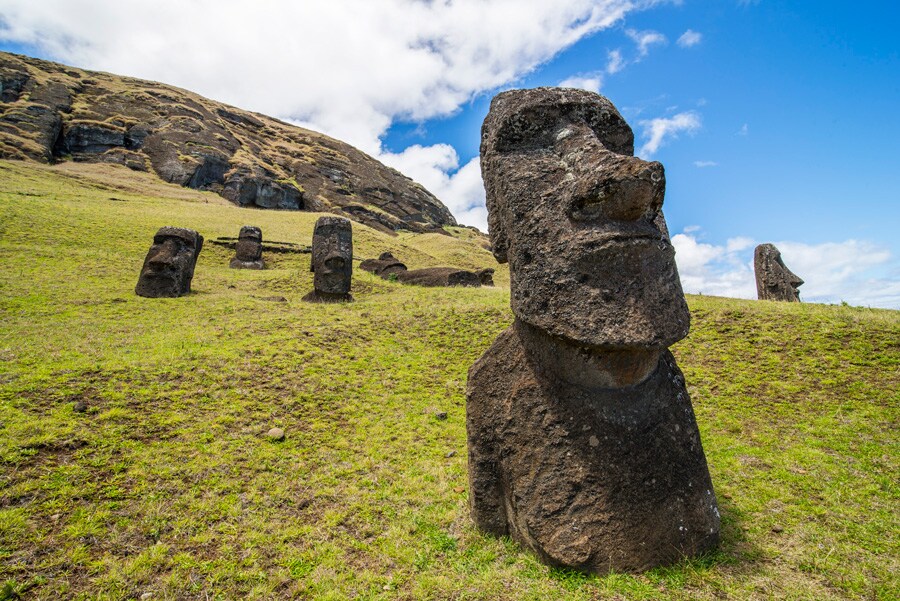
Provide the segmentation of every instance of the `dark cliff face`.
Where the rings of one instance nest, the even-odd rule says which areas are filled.
[[[420,185],[351,146],[316,132],[287,124],[272,118],[231,107],[164,84],[73,68],[23,56],[0,52],[0,158],[58,162],[67,160],[117,163],[136,170],[155,172],[161,179],[188,187],[213,191],[238,205],[264,208],[336,212],[381,230],[439,231],[443,225],[456,225],[454,217],[442,203]]]

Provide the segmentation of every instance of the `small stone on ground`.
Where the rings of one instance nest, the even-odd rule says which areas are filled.
[[[274,427],[267,432],[267,437],[275,441],[281,441],[285,439],[285,433],[283,429]]]

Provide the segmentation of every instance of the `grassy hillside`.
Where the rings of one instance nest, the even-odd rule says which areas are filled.
[[[312,286],[308,255],[268,256],[272,268],[261,272],[229,270],[230,250],[207,243],[201,255],[189,298],[144,300],[132,292],[154,230],[165,224],[196,228],[208,239],[235,235],[243,224],[260,225],[266,239],[308,244],[316,214],[242,210],[210,193],[193,192],[126,169],[70,164],[53,167],[0,161],[0,598],[169,599],[303,598],[316,599],[896,599],[900,594],[898,414],[900,403],[900,312],[689,297],[694,322],[691,336],[674,349],[691,391],[724,521],[723,548],[713,556],[641,575],[594,577],[546,568],[512,542],[486,537],[473,528],[467,513],[464,389],[467,368],[511,321],[506,268],[498,269],[496,289],[428,289],[407,287],[355,270],[352,305],[307,305],[299,300]],[[494,267],[490,254],[465,236],[403,235],[394,238],[354,223],[354,245],[359,259],[390,249],[412,268],[442,264]],[[269,441],[264,434],[274,425],[286,429],[284,442]],[[87,403],[86,413],[73,412],[76,402]]]

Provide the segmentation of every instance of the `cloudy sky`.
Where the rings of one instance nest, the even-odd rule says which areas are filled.
[[[653,0],[257,0],[0,0],[0,48],[79,66],[165,82],[322,131],[353,144],[418,180],[446,203],[460,221],[486,229],[484,199],[477,159],[479,130],[491,97],[502,89],[548,85],[580,87],[603,93],[618,106],[635,130],[639,155],[665,163],[668,189],[665,208],[686,292],[755,298],[751,251],[761,241],[777,244],[787,265],[806,281],[800,295],[806,301],[900,308],[900,44],[894,28],[900,21],[900,7],[895,1]]]

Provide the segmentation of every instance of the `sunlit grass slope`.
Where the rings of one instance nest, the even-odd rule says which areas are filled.
[[[132,292],[152,235],[162,225],[190,226],[209,238],[235,235],[243,224],[259,225],[265,239],[308,244],[317,214],[239,210],[211,194],[187,191],[123,169],[71,164],[56,168],[0,161],[0,598],[167,599],[761,599],[898,598],[900,331],[899,312],[691,297],[693,333],[674,349],[691,391],[724,521],[723,546],[715,555],[646,574],[592,577],[544,567],[514,543],[481,535],[467,516],[464,390],[467,368],[511,321],[506,268],[498,268],[498,289],[430,289],[407,287],[355,270],[352,305],[308,305],[299,300],[312,286],[308,255],[269,255],[271,269],[259,272],[229,270],[231,251],[208,243],[201,254],[190,296],[179,299],[141,299]],[[354,224],[354,246],[359,259],[390,250],[410,266],[497,267],[490,255],[471,236],[390,236]],[[287,431],[284,442],[269,441],[264,434],[275,425]],[[78,401],[88,404],[84,414],[72,411]]]

